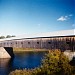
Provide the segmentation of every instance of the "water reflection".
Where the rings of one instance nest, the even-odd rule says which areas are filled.
[[[8,75],[10,71],[10,67],[9,64],[11,61],[11,59],[0,59],[0,75]]]

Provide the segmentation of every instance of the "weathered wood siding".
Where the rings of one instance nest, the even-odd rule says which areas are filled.
[[[36,38],[28,39],[14,40],[4,41],[0,42],[0,46],[3,47],[10,47],[23,48],[31,48],[44,49],[55,49],[68,50],[75,50],[75,36],[70,36],[66,37],[56,37],[50,38],[52,37],[48,38],[50,37],[46,38]]]

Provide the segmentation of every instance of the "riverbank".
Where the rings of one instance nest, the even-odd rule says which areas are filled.
[[[49,49],[39,49],[27,48],[13,48],[13,51],[16,52],[26,52],[24,51],[28,52],[31,51],[29,52],[33,51],[35,52],[42,51],[49,51]]]

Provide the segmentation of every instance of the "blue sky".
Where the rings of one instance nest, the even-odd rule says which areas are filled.
[[[75,28],[75,20],[74,22],[75,14],[75,7],[74,9],[75,5],[74,4],[75,0],[0,0],[0,35],[17,35],[28,34],[39,33],[50,32],[62,30],[71,29]]]

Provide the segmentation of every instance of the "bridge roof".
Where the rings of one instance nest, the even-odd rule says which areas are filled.
[[[23,39],[26,38],[24,39],[31,38],[38,38],[49,37],[53,37],[66,36],[75,36],[75,29],[70,29],[72,30],[64,30],[51,32],[44,33],[32,34],[27,34],[14,37],[10,38],[2,39],[0,39],[0,41],[11,40]]]

